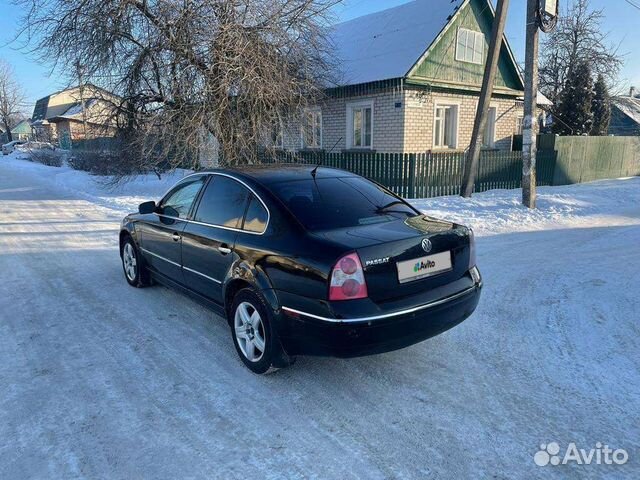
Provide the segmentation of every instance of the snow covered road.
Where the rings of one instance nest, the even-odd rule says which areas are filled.
[[[161,287],[133,290],[123,279],[117,248],[117,233],[121,212],[87,195],[64,189],[48,178],[55,169],[0,158],[0,479],[44,478],[222,478],[418,479],[437,478],[639,478],[640,465],[640,178],[543,190],[540,212],[527,212],[516,205],[519,192],[486,192],[465,203],[458,199],[438,199],[416,202],[421,208],[459,219],[468,218],[478,233],[478,260],[485,282],[483,297],[475,316],[449,332],[403,351],[352,360],[301,358],[293,367],[263,378],[247,371],[236,356],[226,323],[186,297]],[[566,465],[539,467],[532,461],[541,444],[555,441],[565,448],[570,441],[587,450],[600,443],[628,450],[627,465]]]

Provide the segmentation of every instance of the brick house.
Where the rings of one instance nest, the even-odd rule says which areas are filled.
[[[56,142],[63,148],[70,148],[71,142],[88,138],[113,137],[117,131],[112,105],[119,99],[114,94],[93,85],[87,84],[81,88],[77,86],[60,91],[39,99],[35,104],[31,126],[37,140]]]
[[[273,137],[277,148],[289,150],[330,149],[336,144],[335,151],[370,151],[396,153],[413,153],[442,150],[465,150],[470,143],[495,12],[490,0],[416,0],[397,7],[361,17],[336,25],[332,33],[339,79],[321,103],[305,112],[301,121],[289,122]],[[513,136],[522,132],[524,86],[522,77],[505,37],[502,47],[484,144],[487,148],[507,150],[511,148]]]

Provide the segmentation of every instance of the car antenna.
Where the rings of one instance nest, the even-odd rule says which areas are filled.
[[[322,160],[320,160],[320,161],[311,172],[311,175],[315,178],[318,169],[322,164]],[[344,138],[342,137],[340,137],[335,143],[326,155],[331,154],[332,152],[340,141]]]

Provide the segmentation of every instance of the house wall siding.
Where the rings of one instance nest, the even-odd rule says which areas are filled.
[[[608,132],[610,135],[627,136],[636,136],[640,135],[640,123],[637,123],[623,112],[614,103],[612,106],[610,126]]]
[[[322,148],[326,151],[333,149],[334,153],[350,149],[347,143],[347,109],[349,104],[370,100],[373,104],[373,129],[372,150],[380,152],[402,152],[404,144],[404,91],[397,89],[394,89],[373,94],[345,97],[328,97],[320,105],[322,116]],[[299,121],[291,121],[284,127],[284,149],[291,151],[296,151],[302,148],[301,128]]]
[[[322,147],[326,152],[334,147],[333,151],[349,150],[347,143],[347,106],[351,103],[366,101],[373,101],[373,141],[372,150],[382,153],[417,153],[433,150],[433,134],[434,110],[437,103],[454,104],[458,106],[458,119],[457,150],[466,150],[470,144],[479,96],[473,93],[434,92],[419,88],[406,87],[402,90],[394,89],[369,95],[325,99],[321,106],[323,124]],[[512,142],[512,137],[516,132],[516,118],[523,115],[523,103],[511,98],[492,98],[491,106],[496,106],[495,149],[510,150]],[[297,151],[302,148],[301,137],[301,130],[299,122],[293,121],[285,125],[284,146],[286,150]]]
[[[439,41],[431,47],[428,54],[416,67],[411,77],[418,79],[426,79],[446,82],[454,84],[480,87],[483,78],[494,17],[485,0],[472,0],[464,9],[459,12],[454,21],[448,28]],[[457,37],[459,27],[474,31],[483,33],[485,38],[482,63],[476,64],[456,60]],[[523,87],[510,57],[507,46],[503,44],[501,50],[494,86],[516,90],[521,90]]]
[[[73,142],[81,140],[115,136],[117,133],[117,129],[109,126],[87,123],[86,128],[81,122],[68,120],[56,122],[57,139],[61,148],[69,148],[69,145],[65,142]]]
[[[439,103],[458,105],[458,123],[457,150],[463,150],[469,147],[471,140],[479,96],[472,94],[461,94],[445,92],[425,92],[418,89],[409,89],[406,93],[404,152],[421,152],[433,149],[433,129],[435,105]],[[502,98],[493,98],[490,105],[496,107],[495,148],[502,150],[509,150],[516,127],[516,118],[523,115],[523,104],[514,99]]]
[[[325,101],[322,106],[323,116],[323,145],[325,149],[330,149],[338,142],[336,149],[348,150],[351,146],[347,144],[347,110],[349,105],[355,103],[363,101],[373,101],[373,130],[372,149],[381,152],[395,152],[402,151],[403,147],[404,115],[403,116],[404,94],[402,90],[391,90],[370,95],[352,97],[330,98]]]

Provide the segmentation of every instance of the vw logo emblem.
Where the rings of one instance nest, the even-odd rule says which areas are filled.
[[[422,240],[421,245],[424,251],[428,253],[430,252],[432,248],[432,244],[430,240],[426,238]]]

